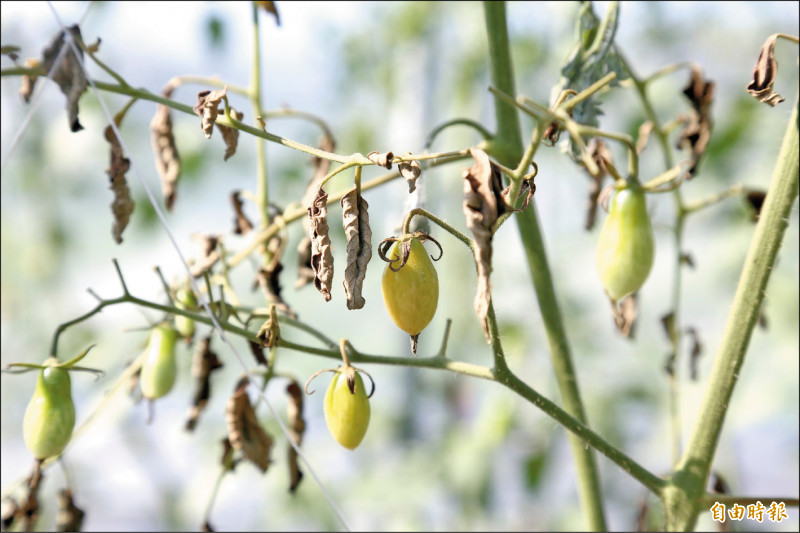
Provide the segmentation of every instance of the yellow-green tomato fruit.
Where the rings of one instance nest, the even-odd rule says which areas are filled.
[[[646,204],[646,194],[640,186],[630,186],[616,192],[611,202],[609,214],[602,227],[598,241],[597,254],[597,270],[602,283],[607,293],[616,302],[639,289],[645,282],[651,270],[654,259],[654,236]]]
[[[329,431],[337,441],[346,448],[353,450],[360,444],[366,433],[369,424],[370,414],[370,407],[363,380],[360,375],[350,368],[337,371],[328,387],[324,402],[324,415]],[[348,382],[348,376],[352,376],[353,384],[353,391],[351,392]]]
[[[40,371],[34,393],[27,407],[23,422],[23,433],[25,444],[37,459],[43,460],[60,454],[70,439],[75,421],[75,410],[71,395],[71,384],[68,370],[54,366],[50,366]],[[45,364],[57,363],[56,359],[50,358]]]
[[[177,290],[176,299],[176,305],[179,309],[186,310],[195,310],[197,307],[197,300],[192,290],[184,288]],[[185,316],[176,314],[175,319],[175,327],[180,336],[188,339],[192,338],[195,332],[195,321]]]
[[[177,331],[170,326],[162,324],[154,328],[151,334],[141,372],[140,381],[143,397],[153,400],[164,396],[170,391],[175,381],[177,370],[175,355],[175,346],[177,338]]]
[[[421,241],[415,238],[411,241],[409,254],[406,264],[395,271],[391,267],[398,268],[401,263],[401,242],[395,243],[387,257],[391,259],[398,258],[394,262],[387,264],[382,277],[382,289],[384,300],[388,313],[398,327],[410,335],[417,335],[430,323],[437,309],[439,290],[438,277],[432,261]]]

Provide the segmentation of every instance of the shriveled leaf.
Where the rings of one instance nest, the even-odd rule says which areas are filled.
[[[766,197],[766,192],[762,190],[749,190],[746,195],[746,199],[749,204],[753,210],[753,215],[752,220],[754,223],[757,222],[760,216],[760,212]]]
[[[227,86],[220,90],[207,90],[199,92],[197,96],[198,101],[193,109],[196,114],[201,117],[201,128],[207,138],[211,137],[216,119],[220,112],[219,105],[226,96],[227,90]]]
[[[777,39],[777,34],[769,37],[762,46],[754,68],[751,82],[747,85],[747,92],[751,94],[756,99],[773,107],[786,99],[772,89],[777,74],[778,66],[777,62],[774,56],[774,50]]]
[[[393,152],[379,153],[377,151],[373,151],[368,153],[366,157],[372,162],[377,165],[382,166],[388,169],[392,168]]]
[[[191,406],[189,409],[185,428],[189,431],[193,431],[196,425],[200,415],[204,409],[210,397],[210,378],[211,372],[220,368],[223,366],[217,355],[209,349],[211,337],[209,335],[198,344],[193,355],[192,366],[192,375],[195,381],[195,389]]]
[[[276,6],[274,1],[268,0],[258,0],[254,3],[260,7],[267,12],[271,14],[275,17],[276,25],[281,26],[280,17]]]
[[[767,331],[768,327],[769,322],[765,313],[763,309],[762,309],[759,314],[758,319],[758,326],[762,329]]]
[[[298,274],[295,283],[295,289],[300,288],[314,281],[315,277],[314,271],[311,265],[312,245],[311,238],[306,234],[299,243],[297,248],[298,258],[297,262]]]
[[[272,445],[272,440],[259,423],[256,416],[246,391],[249,381],[245,376],[237,384],[234,392],[228,402],[226,410],[226,418],[228,430],[228,437],[233,448],[238,451],[242,452],[244,457],[253,462],[262,472],[266,472],[270,463],[269,455]]]
[[[17,510],[17,516],[16,521],[21,524],[20,531],[33,531],[33,527],[39,516],[40,508],[38,500],[38,491],[44,476],[41,470],[41,462],[37,460],[34,465],[34,471],[30,477],[26,480],[25,491],[21,500],[21,504]]]
[[[611,302],[612,313],[617,329],[624,337],[632,339],[634,338],[636,320],[638,312],[637,307],[637,293],[633,293],[617,303]]]
[[[223,450],[222,455],[220,460],[220,464],[225,470],[229,471],[233,471],[237,463],[234,459],[234,450],[229,438],[225,437],[222,441]]]
[[[192,276],[197,277],[201,276],[204,272],[209,270],[220,259],[220,254],[217,248],[219,237],[212,235],[200,235],[194,234],[191,238],[200,245],[202,249],[202,255],[200,259],[193,262],[191,269]]]
[[[675,368],[676,354],[673,352],[668,355],[664,365],[664,370],[667,375],[673,377],[675,374]]]
[[[710,115],[710,108],[713,98],[714,82],[703,79],[702,72],[698,67],[693,67],[689,84],[682,93],[689,99],[692,106],[687,122],[676,145],[681,149],[688,148],[691,153],[690,166],[688,170],[690,179],[695,175],[696,168],[707,147],[711,135],[712,123]]]
[[[111,160],[110,165],[106,172],[110,179],[110,188],[114,193],[114,200],[111,205],[114,221],[112,228],[112,234],[117,244],[122,243],[122,234],[130,219],[134,206],[126,180],[125,175],[130,166],[130,161],[123,156],[122,148],[110,124],[105,130],[105,138],[111,145]]]
[[[39,76],[25,74],[22,77],[19,92],[25,103],[29,103],[35,84]],[[39,60],[36,58],[27,58],[24,65],[27,68],[34,68],[39,66]]]
[[[301,445],[303,435],[306,425],[303,416],[303,396],[302,389],[298,383],[293,380],[287,387],[286,391],[289,396],[289,400],[287,406],[287,415],[289,423],[289,432],[292,439],[298,446]],[[299,485],[303,477],[303,473],[299,468],[297,453],[293,447],[289,446],[287,454],[290,473],[290,492],[294,493]]]
[[[203,524],[201,528],[201,531],[206,532],[214,532],[215,530],[212,526],[208,520],[206,520]]]
[[[0,526],[2,526],[2,531],[8,531],[12,528],[19,510],[19,506],[16,500],[10,496],[4,496],[0,505]]]
[[[422,170],[419,162],[415,160],[410,161],[403,161],[398,164],[398,169],[404,179],[406,179],[409,189],[409,193],[413,192],[416,188],[416,182],[420,175]],[[410,151],[407,155],[411,155]]]
[[[58,510],[56,517],[56,531],[65,532],[76,532],[81,531],[82,524],[86,513],[74,504],[71,490],[68,488],[60,490],[57,496]]]
[[[65,46],[64,54],[52,74],[52,79],[60,88],[67,98],[67,105],[68,117],[71,131],[76,132],[84,129],[78,119],[78,102],[81,96],[87,89],[88,83],[82,66],[83,58],[83,52],[77,43],[82,41],[80,30],[76,24],[67,29],[75,42],[74,48],[67,42],[63,30],[58,33],[47,48],[43,50],[42,66],[45,72],[50,72]]]
[[[343,210],[343,223],[347,244],[347,259],[343,284],[347,300],[347,306],[350,310],[363,308],[365,301],[362,295],[362,288],[366,273],[367,266],[372,256],[371,243],[372,232],[369,225],[368,204],[355,187],[342,198],[341,203]]]
[[[483,328],[487,343],[491,343],[488,321],[488,311],[491,301],[491,291],[490,276],[492,269],[492,239],[497,219],[507,210],[502,194],[502,181],[500,169],[490,161],[489,157],[483,150],[471,148],[470,153],[475,161],[474,165],[463,173],[464,189],[463,211],[465,215],[467,226],[473,233],[475,244],[474,254],[478,270],[478,290],[473,304]]]
[[[661,323],[668,340],[671,342],[675,335],[674,316],[674,312],[670,311],[670,312],[666,314],[661,317]]]
[[[585,224],[584,226],[586,231],[591,230],[595,224],[598,201],[602,187],[603,180],[608,174],[607,166],[611,164],[611,152],[603,141],[597,137],[593,137],[589,142],[587,146],[590,155],[601,172],[594,176],[586,170],[590,180],[589,200],[587,207]]]
[[[320,187],[314,200],[308,209],[309,221],[309,236],[312,244],[311,265],[315,275],[314,282],[316,287],[327,302],[331,300],[331,287],[333,275],[333,257],[331,249],[331,241],[328,234],[329,230],[326,218],[327,214],[327,193]]]
[[[297,316],[283,299],[281,295],[281,288],[279,280],[279,276],[283,269],[283,265],[280,262],[274,261],[266,268],[260,268],[256,275],[257,279],[257,283],[261,288],[267,302],[273,305],[293,318]]]
[[[635,147],[637,154],[641,154],[645,148],[648,142],[651,133],[652,133],[654,125],[651,121],[645,121],[639,128]]]
[[[681,253],[680,258],[680,260],[681,264],[685,264],[694,270],[695,266],[695,265],[693,257],[690,253]]]
[[[224,161],[227,161],[236,151],[238,145],[239,129],[223,126],[217,123],[217,127],[223,137],[224,142],[226,146],[226,150],[224,156]],[[231,106],[230,110],[230,114],[239,121],[243,120],[244,114],[235,110]]]
[[[277,346],[278,341],[280,338],[280,330],[275,308],[275,306],[270,306],[270,316],[261,326],[257,334],[261,346],[271,348]]]
[[[167,210],[171,210],[175,202],[177,184],[180,174],[180,159],[173,132],[170,108],[161,104],[157,104],[156,113],[150,123],[151,137],[151,143],[156,162],[156,168],[161,181],[162,193]],[[162,96],[169,99],[175,87],[169,83],[162,91]]]
[[[243,203],[240,197],[241,191],[236,190],[231,195],[231,199],[235,213],[234,224],[234,233],[238,235],[245,235],[253,229],[253,225],[246,216],[243,211]]]
[[[692,327],[687,329],[687,333],[692,337],[692,349],[690,355],[690,375],[692,380],[695,381],[698,379],[698,370],[697,366],[700,358],[703,352],[703,345],[700,339],[696,328]]]
[[[251,352],[258,365],[269,366],[266,358],[262,347],[259,343],[252,341],[248,341],[248,344],[251,350]]]

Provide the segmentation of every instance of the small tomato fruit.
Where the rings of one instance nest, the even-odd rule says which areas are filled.
[[[363,380],[359,374],[351,367],[342,367],[336,371],[327,389],[324,404],[324,415],[329,431],[337,441],[346,448],[353,450],[360,444],[366,433],[369,424],[370,414],[370,407]]]
[[[144,397],[153,400],[165,396],[172,388],[176,379],[177,369],[175,357],[175,347],[178,333],[169,325],[163,324],[154,328],[150,336],[144,362],[141,370],[140,383],[142,391]]]
[[[198,302],[192,289],[182,288],[177,291],[176,298],[176,305],[179,309],[186,310],[196,310]],[[175,314],[175,327],[180,336],[187,339],[191,339],[195,332],[195,320],[184,316]]]
[[[439,292],[438,276],[432,261],[419,238],[413,238],[410,244],[410,250],[406,264],[395,271],[391,268],[400,266],[402,242],[396,242],[392,247],[388,257],[395,260],[386,266],[382,279],[382,289],[385,305],[390,316],[397,326],[411,336],[417,335],[430,323],[437,309]]]
[[[647,211],[645,191],[639,185],[629,185],[615,193],[610,206],[609,215],[604,222],[599,237],[597,251],[597,270],[602,283],[607,293],[615,302],[636,291],[643,285],[650,273],[654,259],[654,236],[649,215]]]
[[[45,362],[46,367],[40,371],[34,393],[26,409],[23,421],[23,434],[25,443],[36,459],[43,460],[60,454],[70,439],[75,424],[75,410],[71,395],[71,383],[68,369],[50,365],[59,363],[54,357]]]

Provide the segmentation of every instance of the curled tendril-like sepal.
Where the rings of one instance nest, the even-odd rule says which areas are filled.
[[[365,374],[369,379],[371,383],[371,390],[367,397],[367,398],[371,398],[375,391],[375,381],[369,373],[362,369],[344,365],[337,368],[331,368],[320,370],[309,377],[304,386],[304,390],[307,395],[312,395],[315,391],[309,391],[308,388],[310,382],[323,373],[327,372],[340,373],[344,373],[351,394],[355,394],[355,373],[357,372]]]
[[[440,253],[438,257],[431,256],[432,260],[437,261],[442,258],[443,252],[441,244],[435,239],[428,234],[420,231],[402,235],[401,237],[388,237],[381,242],[378,247],[378,253],[381,259],[389,264],[389,268],[395,272],[399,271],[407,262],[410,252],[411,243],[414,239],[418,239],[422,242],[429,240],[435,243],[438,248]],[[386,254],[395,242],[401,242],[401,258],[394,256],[391,260]],[[399,260],[401,264],[396,268],[392,265]]]

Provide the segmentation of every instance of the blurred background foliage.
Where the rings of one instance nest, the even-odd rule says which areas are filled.
[[[319,395],[306,397],[306,454],[354,528],[365,530],[572,530],[584,528],[565,431],[537,409],[494,384],[445,373],[375,365],[368,368],[377,382],[370,431],[357,452],[341,449],[326,432]],[[44,361],[54,329],[96,304],[85,288],[111,298],[121,292],[110,259],[117,257],[133,294],[150,299],[163,298],[153,267],[159,265],[171,281],[183,271],[133,172],[127,174],[137,206],[120,247],[112,243],[103,112],[92,93],[81,98],[82,133],[68,132],[62,96],[52,83],[44,87],[41,105],[15,150],[10,143],[30,109],[19,100],[17,77],[2,77],[2,213],[2,363]],[[262,15],[264,104],[269,110],[287,106],[322,116],[335,132],[337,153],[422,150],[429,131],[444,120],[464,116],[493,127],[482,5],[475,3],[413,2],[349,3],[278,3],[282,26]],[[597,230],[583,231],[588,177],[558,149],[539,149],[536,202],[590,424],[602,435],[658,475],[670,468],[667,384],[663,368],[669,348],[659,318],[669,310],[673,271],[672,198],[666,194],[649,200],[657,237],[656,266],[641,292],[637,337],[631,342],[618,336],[593,265]],[[685,200],[698,200],[736,183],[766,189],[797,86],[797,48],[780,41],[776,54],[780,67],[776,88],[788,101],[774,109],[759,104],[744,91],[761,44],[772,32],[798,34],[797,3],[623,2],[616,42],[640,76],[677,61],[697,61],[716,84],[712,139],[697,178],[683,186]],[[155,423],[145,426],[145,408],[119,393],[65,453],[87,530],[197,529],[219,468],[225,401],[242,371],[231,354],[215,340],[226,368],[212,377],[212,397],[194,435],[182,430],[191,395],[190,348],[181,348],[181,378],[171,394],[157,403]],[[736,494],[798,496],[798,216],[795,208],[765,300],[766,329],[756,329],[727,418],[715,465]],[[155,92],[175,74],[215,75],[236,85],[247,85],[252,54],[249,3],[92,3],[81,29],[86,42],[102,37],[100,57],[132,84]],[[684,244],[696,267],[684,269],[683,325],[697,327],[705,348],[696,382],[689,379],[688,341],[677,367],[684,439],[691,428],[753,230],[752,214],[742,198],[733,198],[688,219]],[[234,251],[250,240],[232,235],[231,190],[255,188],[255,142],[243,134],[237,154],[225,164],[220,136],[205,140],[194,117],[172,113],[183,168],[175,209],[167,217],[185,255],[197,255],[191,234],[224,233],[225,247]],[[338,522],[309,475],[293,497],[287,490],[286,441],[264,408],[260,419],[276,440],[273,466],[264,477],[247,463],[223,481],[210,522],[220,529],[338,529]],[[509,365],[534,388],[558,402],[545,336],[516,229],[509,223],[495,237],[494,299]],[[347,312],[339,283],[345,241],[341,228],[331,223],[337,271],[333,301],[326,305],[311,287],[294,292],[295,248],[303,232],[300,224],[291,225],[283,276],[284,296],[302,318],[333,338],[348,337],[361,352],[406,355],[408,342],[383,311],[378,278],[384,265],[374,259],[365,284],[366,309]],[[518,93],[546,104],[572,43],[577,4],[511,2],[508,15]],[[129,306],[116,306],[66,332],[59,346],[64,357],[97,342],[86,363],[107,371],[102,381],[76,374],[72,385],[80,425],[127,365],[144,347],[146,328],[160,317]],[[446,253],[437,265],[440,281],[440,310],[419,341],[422,356],[437,351],[447,317],[453,320],[448,356],[487,365],[491,356],[471,307],[476,278],[469,251],[435,227]],[[21,420],[35,377],[2,376],[2,493],[28,472],[31,460],[21,438]],[[37,57],[58,27],[45,3],[2,3],[2,43],[22,46],[22,57]],[[610,529],[632,529],[643,500],[654,506],[652,528],[660,528],[657,505],[637,483],[603,457],[598,458]],[[284,207],[301,198],[312,169],[308,156],[271,144],[267,147],[271,200]],[[425,207],[463,229],[460,176],[468,162],[424,172]],[[144,100],[133,105],[122,127],[135,167],[160,198],[147,127],[156,106]],[[403,182],[367,192],[374,239],[397,234],[408,195]],[[602,128],[635,134],[645,116],[632,88],[621,87],[603,95]],[[681,92],[689,77],[683,70],[652,85],[650,95],[663,123],[689,109]],[[313,146],[321,134],[315,126],[292,118],[268,120],[269,130]],[[331,361],[281,350],[277,366],[302,380]],[[456,126],[440,134],[431,150],[461,149],[481,140],[473,130]],[[251,260],[234,271],[234,285],[245,304],[263,305],[262,296],[249,289],[257,264]],[[50,497],[65,481],[55,468],[46,475],[41,529],[51,528],[56,505]],[[653,141],[642,156],[640,176],[647,179],[663,171],[661,154]],[[798,509],[782,524],[742,522],[742,528],[797,531]],[[68,24],[82,16],[85,2],[61,2],[55,7]],[[285,412],[284,382],[276,378],[266,392],[280,414]],[[183,86],[172,97],[191,105],[200,87]],[[329,194],[349,186],[347,172],[330,183]],[[127,101],[122,96],[103,94],[113,113]],[[248,102],[234,94],[230,102],[253,120]],[[523,138],[527,139],[533,122],[523,117]],[[704,514],[697,527],[714,527]],[[90,63],[93,77],[108,76]],[[366,169],[365,180],[379,174],[379,169]],[[611,145],[617,162],[624,153]]]

